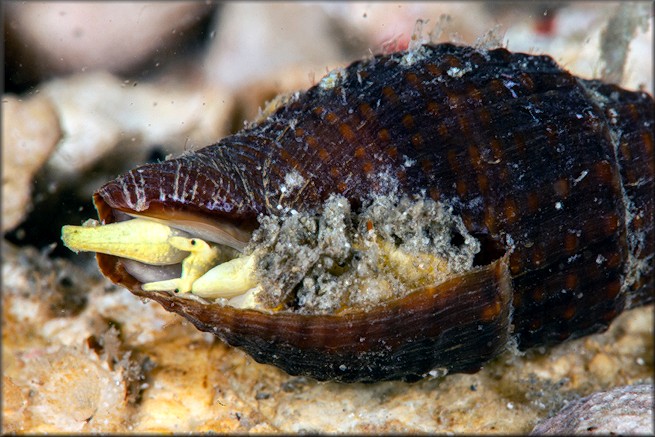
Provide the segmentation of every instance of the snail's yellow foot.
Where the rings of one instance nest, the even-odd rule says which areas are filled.
[[[212,247],[202,240],[195,238],[190,239],[178,237],[171,238],[171,244],[180,249],[192,252],[182,263],[182,272],[181,277],[167,280],[142,284],[142,289],[146,291],[162,290],[183,293],[191,292],[196,295],[207,298],[228,298],[240,295],[257,285],[254,273],[255,263],[255,256],[245,256],[220,263],[221,254],[217,247]]]
[[[208,298],[229,298],[243,294],[254,287],[258,284],[256,277],[254,273],[256,266],[256,257],[253,255],[236,258],[216,266],[210,270],[205,274],[193,282],[191,293]]]
[[[220,262],[222,258],[222,254],[220,250],[217,246],[211,246],[206,242],[198,238],[187,238],[176,236],[169,238],[169,244],[175,248],[190,253],[182,262],[182,272],[181,277],[167,280],[146,283],[142,285],[142,289],[146,291],[151,291],[158,290],[185,293],[192,291],[192,284]]]
[[[416,287],[430,283],[436,283],[441,281],[447,277],[451,272],[447,260],[434,254],[422,252],[414,253],[410,253],[399,248],[394,245],[382,240],[377,242],[381,250],[381,259],[382,267],[391,271],[405,283],[412,287]]]

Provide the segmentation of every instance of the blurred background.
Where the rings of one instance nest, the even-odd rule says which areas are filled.
[[[97,217],[90,196],[105,182],[138,165],[209,145],[242,128],[275,95],[307,89],[332,69],[374,54],[406,49],[411,41],[446,41],[486,48],[499,46],[534,54],[549,54],[565,68],[584,78],[601,78],[634,90],[653,92],[653,2],[213,2],[47,2],[1,1],[4,30],[4,87],[2,101],[2,433],[82,432],[87,433],[255,432],[438,433],[528,433],[538,419],[551,415],[573,399],[613,386],[653,381],[652,307],[627,314],[605,334],[549,349],[505,356],[475,375],[457,375],[418,382],[344,385],[313,382],[255,362],[151,302],[142,303],[126,290],[112,285],[99,274],[93,254],[71,252],[60,243],[61,226]]]

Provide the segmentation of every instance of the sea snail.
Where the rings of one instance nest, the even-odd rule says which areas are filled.
[[[653,302],[653,98],[645,92],[632,92],[594,80],[579,79],[558,66],[551,57],[439,44],[358,61],[328,74],[316,85],[277,104],[264,117],[218,143],[162,162],[141,166],[103,185],[93,197],[101,221],[63,228],[63,239],[68,248],[96,252],[100,269],[110,280],[189,319],[196,327],[248,352],[257,362],[273,364],[293,375],[340,381],[416,380],[432,372],[474,372],[512,343],[522,350],[603,331],[622,310]]]

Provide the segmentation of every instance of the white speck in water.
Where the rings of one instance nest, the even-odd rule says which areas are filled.
[[[507,405],[506,405],[509,410],[513,410],[514,408],[514,406],[512,402],[508,402]]]
[[[635,360],[635,361],[637,365],[641,366],[645,365],[645,360],[643,358],[639,357]]]
[[[599,254],[596,259],[596,263],[600,265],[601,264],[606,261],[606,258],[601,254]]]
[[[557,210],[561,210],[563,207],[562,203],[561,202],[557,202],[555,203],[555,207]]]

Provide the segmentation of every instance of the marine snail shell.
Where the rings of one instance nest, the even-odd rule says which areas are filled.
[[[329,74],[317,85],[272,109],[268,117],[215,144],[164,162],[139,167],[104,185],[93,195],[102,226],[64,229],[64,241],[74,250],[95,250],[101,271],[113,281],[184,316],[198,327],[249,353],[259,362],[275,364],[289,373],[340,381],[416,380],[436,368],[449,372],[473,372],[502,351],[512,337],[521,349],[556,343],[603,330],[622,310],[653,301],[653,98],[647,94],[575,77],[558,66],[550,57],[441,44],[359,61]],[[423,247],[428,252],[404,251],[405,241],[394,241],[391,231],[378,241],[366,235],[383,235],[384,221],[354,223],[364,229],[343,259],[324,251],[318,259],[329,279],[351,274],[358,266],[352,252],[365,255],[372,247],[380,260],[350,295],[379,288],[390,296],[361,306],[346,304],[329,312],[304,310],[298,290],[313,287],[291,264],[277,303],[256,301],[273,287],[262,287],[263,257],[249,258],[248,240],[268,218],[281,218],[280,224],[300,213],[310,229],[331,200],[346,199],[353,218],[385,195],[402,202],[421,202],[446,211],[446,225],[459,229],[451,237],[477,241],[476,252],[464,271],[446,270],[445,276],[430,276],[437,266],[452,262],[430,248],[432,233]],[[168,249],[136,243],[136,237],[147,234]],[[127,249],[113,251],[113,234],[125,235]],[[397,282],[375,279],[404,265]],[[155,230],[129,234],[145,223]],[[143,247],[157,248],[153,255],[142,255]],[[461,242],[454,241],[448,250],[457,252]],[[322,231],[308,230],[309,240]]]
[[[564,407],[554,416],[544,420],[535,426],[529,435],[578,435],[582,434],[609,435],[642,435],[653,434],[653,386],[649,384],[639,384],[613,388],[608,391],[597,392],[584,398],[571,402]]]

